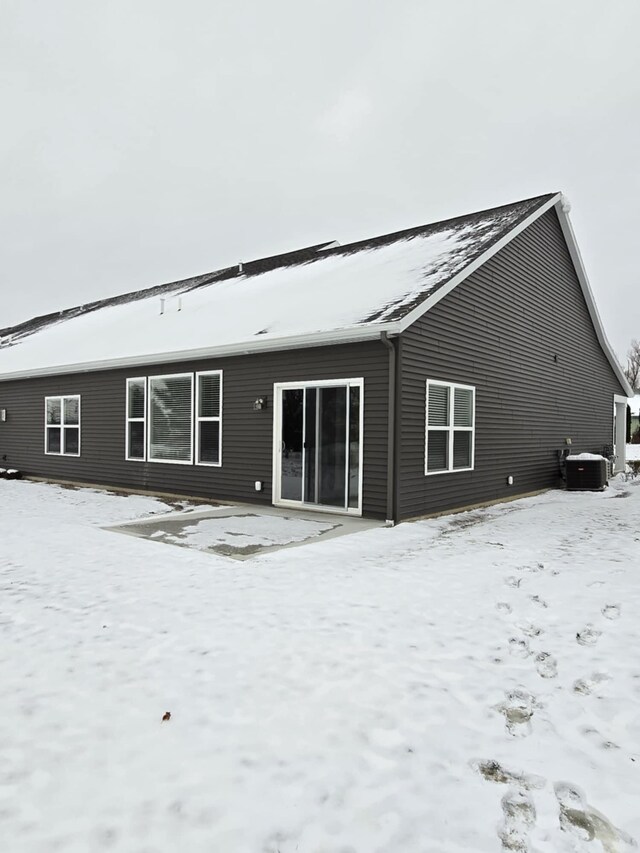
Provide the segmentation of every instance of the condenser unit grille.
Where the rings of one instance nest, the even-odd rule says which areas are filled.
[[[566,459],[566,486],[568,490],[601,490],[605,488],[607,484],[607,461],[604,458],[600,459]]]

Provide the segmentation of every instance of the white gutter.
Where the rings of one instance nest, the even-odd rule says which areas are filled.
[[[385,323],[376,325],[356,326],[343,329],[275,338],[260,336],[254,339],[220,346],[132,356],[128,357],[58,365],[54,364],[39,368],[18,370],[0,374],[0,381],[8,381],[43,376],[90,372],[203,359],[222,358],[260,353],[375,340],[379,340],[381,332],[386,332],[387,336],[394,337],[399,334],[399,323]]]

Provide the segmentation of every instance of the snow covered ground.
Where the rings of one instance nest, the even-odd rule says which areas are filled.
[[[627,444],[626,447],[626,459],[630,461],[633,460],[640,460],[640,444]]]
[[[239,561],[96,528],[168,509],[160,501],[22,482],[0,482],[0,849],[9,853],[175,853],[452,853],[511,850],[565,853],[631,850],[640,833],[640,480],[618,480],[604,493],[555,493],[447,518],[378,529]]]

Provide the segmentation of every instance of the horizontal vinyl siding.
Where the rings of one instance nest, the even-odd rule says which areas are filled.
[[[189,495],[218,500],[272,503],[273,384],[281,382],[364,377],[364,409],[365,417],[363,511],[367,516],[384,517],[386,512],[386,481],[388,354],[381,342],[374,342],[201,361],[51,377],[0,383],[0,407],[8,410],[8,421],[0,424],[0,465],[19,468],[27,475]],[[223,371],[223,418],[222,467],[125,461],[125,412],[126,378],[219,369]],[[44,455],[44,397],[59,394],[80,394],[82,399],[82,455],[78,458]],[[264,411],[253,411],[254,400],[265,395],[269,403]],[[253,487],[256,480],[264,481],[264,491],[258,494]]]
[[[558,484],[557,452],[569,436],[572,452],[599,451],[613,440],[613,394],[624,394],[598,341],[554,210],[544,215],[408,329],[400,340],[400,435],[397,472],[398,514],[404,518],[501,498]],[[475,471],[424,476],[425,388],[427,378],[476,385]],[[506,485],[508,475],[514,476],[514,486]]]

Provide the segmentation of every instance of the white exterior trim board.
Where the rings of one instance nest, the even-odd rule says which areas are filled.
[[[599,343],[621,385],[629,396],[633,396],[633,392],[620,366],[604,331],[603,325],[596,305],[579,249],[568,214],[566,199],[562,193],[557,193],[485,252],[398,322],[399,332],[402,333],[474,272],[478,269],[551,208],[555,207],[561,229],[576,272]]]
[[[423,302],[404,317],[398,322],[399,332],[403,332],[433,307],[474,272],[482,266],[492,257],[500,251],[541,216],[562,199],[562,194],[558,193],[550,199],[499,240],[456,275],[448,282],[437,290]]]
[[[582,259],[568,213],[563,204],[556,204],[556,210],[559,221],[589,312],[600,344],[624,390],[627,392],[627,396],[633,396],[633,392],[619,364],[611,346],[606,336]]]

